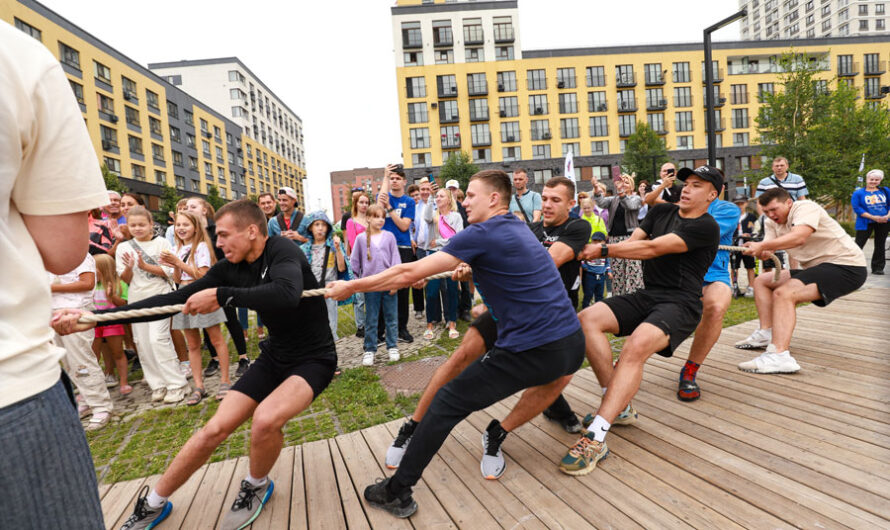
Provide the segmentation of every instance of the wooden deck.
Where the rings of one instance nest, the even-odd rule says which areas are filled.
[[[737,370],[737,363],[753,356],[730,346],[754,329],[754,322],[725,329],[699,376],[704,397],[688,405],[675,398],[677,376],[690,342],[672,360],[654,357],[647,364],[641,389],[634,400],[641,419],[631,427],[614,427],[608,439],[611,455],[592,473],[579,479],[561,474],[554,465],[576,439],[540,416],[510,435],[503,447],[508,461],[506,474],[498,481],[486,481],[479,475],[480,433],[492,417],[503,418],[517,398],[507,399],[459,424],[426,471],[414,494],[420,510],[408,520],[399,520],[365,505],[360,495],[366,485],[387,473],[381,461],[401,422],[395,422],[284,450],[272,474],[277,490],[252,529],[305,528],[568,528],[890,528],[890,289],[871,288],[841,299],[825,309],[802,307],[791,351],[803,368],[799,374],[784,376],[751,375]],[[234,498],[241,478],[247,473],[246,457],[204,466],[172,498],[175,509],[161,528],[212,529]],[[144,484],[154,484],[156,476],[99,487],[107,525],[116,528],[131,513],[135,495]],[[597,408],[601,393],[590,369],[579,371],[565,393],[574,408],[582,414]]]

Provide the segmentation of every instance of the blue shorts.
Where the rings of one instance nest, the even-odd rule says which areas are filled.
[[[719,251],[714,261],[705,274],[703,282],[703,287],[715,282],[722,282],[731,287],[731,282],[728,263],[729,259],[729,253],[725,251]]]

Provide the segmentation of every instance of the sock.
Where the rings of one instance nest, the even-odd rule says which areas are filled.
[[[148,495],[146,501],[149,507],[153,509],[159,508],[164,505],[167,501],[167,497],[160,496],[153,488]]]
[[[697,363],[687,360],[681,372],[683,379],[688,379],[695,380],[697,372],[701,365]]]
[[[267,477],[257,478],[253,477],[249,472],[245,479],[248,482],[254,487],[259,487],[264,485],[267,481]]]
[[[593,434],[595,440],[599,442],[603,442],[611,424],[606,421],[602,416],[596,415],[592,424],[588,427],[587,431]]]
[[[190,361],[181,361],[180,364],[186,366],[190,366]]]
[[[605,395],[606,391],[607,391],[607,387],[602,387],[602,395]]]
[[[771,339],[772,337],[772,332],[771,328],[766,328],[768,329],[761,329],[761,331]]]

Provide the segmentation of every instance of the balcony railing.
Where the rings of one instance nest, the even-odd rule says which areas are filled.
[[[485,121],[489,120],[489,111],[488,107],[484,107],[480,108],[471,107],[470,117],[470,121]]]
[[[859,71],[859,66],[858,62],[839,62],[837,75],[840,77],[851,77],[857,75]]]
[[[621,74],[616,74],[616,87],[632,87],[636,86],[635,74],[632,72]]]
[[[715,132],[720,132],[725,130],[725,118],[720,118],[716,120],[715,121]],[[705,126],[706,132],[708,129],[707,124],[707,120],[705,120],[705,122],[706,128]]]
[[[502,131],[501,136],[501,141],[504,143],[518,142],[521,141],[520,133],[518,131],[514,133],[509,133],[505,131]]]
[[[484,42],[484,32],[480,26],[474,26],[470,27],[464,27],[464,44],[470,45],[483,44]]]
[[[665,84],[665,80],[663,72],[656,72],[654,73],[650,72],[646,72],[645,79],[645,84],[648,86],[659,86]]]
[[[488,146],[492,145],[491,144],[491,137],[490,133],[483,134],[473,135],[472,142],[472,147]]]
[[[748,104],[749,100],[747,92],[731,92],[731,105],[739,105]]]
[[[458,93],[457,86],[453,85],[445,85],[438,87],[438,98],[450,98],[457,97]]]
[[[716,83],[723,81],[723,75],[722,68],[716,67],[712,69],[713,75],[713,82]],[[706,71],[704,67],[702,69],[702,81],[704,85],[706,83],[705,76]]]
[[[733,124],[733,128],[738,129],[744,129],[749,127],[749,117],[734,117],[732,120]]]
[[[455,123],[459,122],[459,115],[457,112],[453,113],[447,112],[444,109],[440,108],[439,117],[439,123]]]
[[[631,99],[619,100],[617,104],[617,108],[618,112],[637,112],[637,107],[636,98]]]
[[[866,61],[864,75],[880,75],[886,72],[886,61]]]
[[[454,135],[450,135],[444,134],[442,136],[441,145],[443,149],[451,149],[460,148],[461,146],[460,136],[458,132]]]
[[[481,82],[474,83],[468,83],[468,94],[471,96],[482,96],[488,94],[487,83]]]
[[[667,105],[667,99],[658,99],[652,98],[654,99],[647,99],[647,110],[662,110],[666,109]]]
[[[586,87],[597,87],[606,85],[606,76],[604,75],[598,76],[600,75],[585,75],[586,83]]]
[[[656,124],[657,126],[651,128],[659,135],[664,135],[668,134],[668,128],[666,123],[661,123],[663,124]]]
[[[514,29],[512,25],[496,24],[494,27],[494,39],[496,43],[507,43],[514,42],[515,38],[515,34]]]
[[[553,137],[549,129],[545,130],[539,129],[531,129],[531,140],[549,140]]]
[[[726,103],[726,99],[723,93],[715,94],[714,107],[717,108],[722,107]],[[703,107],[707,108],[707,100],[705,96],[703,103]]]
[[[605,102],[601,102],[595,103],[588,100],[588,112],[604,112],[608,110],[608,104]]]
[[[561,78],[557,77],[556,79],[557,89],[567,89],[576,88],[576,77],[567,77]]]
[[[548,104],[543,104],[541,105],[529,105],[529,115],[544,115],[548,114]]]
[[[635,127],[619,127],[619,136],[623,138],[626,138],[632,135],[635,131]]]
[[[407,39],[403,39],[403,49],[418,49],[423,47],[422,39],[418,38],[409,38]]]

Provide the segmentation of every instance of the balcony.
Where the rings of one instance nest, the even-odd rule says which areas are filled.
[[[647,110],[665,110],[667,106],[667,99],[648,99],[647,102]]]
[[[868,76],[873,75],[880,75],[886,72],[886,61],[867,61],[865,64],[865,68],[864,75]]]
[[[636,100],[634,97],[633,99],[619,100],[617,103],[617,109],[619,113],[636,112],[637,110],[637,105]]]
[[[460,134],[456,133],[452,135],[443,134],[441,137],[441,147],[444,149],[456,149],[461,147]]]
[[[465,26],[464,29],[464,45],[479,45],[484,44],[484,33],[481,26]]]
[[[494,39],[495,43],[511,43],[515,41],[515,34],[514,29],[511,25],[499,24],[494,25]]]
[[[508,143],[517,142],[521,141],[520,134],[518,131],[514,133],[505,133],[507,132],[502,133],[501,139],[502,143]]]
[[[588,112],[606,112],[608,109],[608,104],[604,102],[595,103],[591,102],[588,102]]]
[[[886,87],[864,87],[864,98],[868,100],[873,100],[882,99],[890,92],[890,88]]]
[[[453,36],[449,28],[445,31],[441,30],[444,28],[434,28],[434,47],[438,48],[451,47],[453,46]]]
[[[717,108],[724,106],[727,100],[722,93],[714,95],[716,96],[714,102],[714,107]],[[705,96],[703,104],[703,107],[707,108],[707,99]]]
[[[558,78],[557,76],[556,80],[557,88],[560,89],[573,89],[577,87],[576,82],[576,78],[572,77]]]
[[[664,135],[668,134],[667,125],[664,123],[660,124],[658,124],[657,127],[652,127],[656,134],[660,135]]]
[[[720,118],[716,120],[715,121],[715,132],[721,132],[725,130],[725,118]],[[707,125],[707,120],[705,120],[705,127],[706,131],[708,130]]]
[[[468,96],[484,96],[488,94],[487,84],[483,82],[481,83],[468,83]]]
[[[531,140],[549,140],[553,137],[549,130],[533,129],[531,131]]]
[[[840,77],[852,77],[857,75],[859,71],[859,64],[856,62],[839,62],[837,76]]]
[[[459,122],[459,114],[456,112],[452,113],[448,112],[443,108],[439,108],[439,122],[444,124],[445,123],[455,123]]]
[[[482,147],[491,145],[491,137],[490,133],[487,134],[473,135],[472,142],[472,147]]]
[[[634,87],[636,84],[635,76],[633,72],[628,72],[630,73],[618,74],[616,76],[616,86],[620,88]]]
[[[747,117],[739,118],[741,117],[733,117],[732,122],[733,128],[738,129],[745,129],[749,127],[749,118]]]
[[[632,135],[635,131],[635,127],[619,127],[619,137],[624,138],[626,138]]]
[[[665,84],[665,80],[663,72],[657,72],[653,73],[647,72],[645,76],[645,82],[646,86],[660,86]]]
[[[458,93],[457,86],[449,85],[446,85],[438,87],[438,98],[452,98],[457,97]]]
[[[470,109],[470,121],[476,122],[477,121],[489,121],[489,111],[488,107],[477,108],[472,106]]]
[[[713,77],[713,83],[718,83],[723,81],[723,72],[721,67],[717,67],[712,69]],[[706,84],[705,76],[706,70],[702,67],[702,84]]]
[[[529,105],[529,115],[544,115],[548,114],[548,106],[545,104],[541,105]]]
[[[422,39],[418,38],[408,38],[403,40],[403,49],[407,50],[414,49],[422,49],[423,45]],[[250,94],[253,96],[253,93]]]

